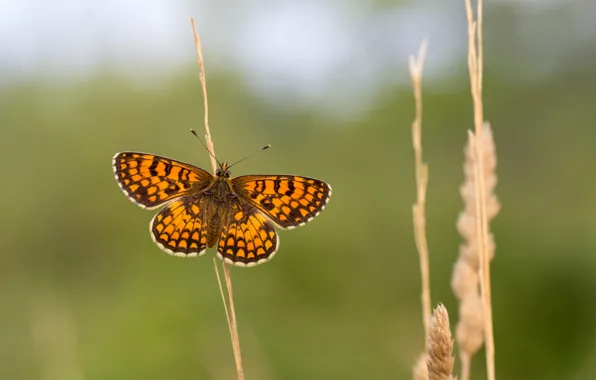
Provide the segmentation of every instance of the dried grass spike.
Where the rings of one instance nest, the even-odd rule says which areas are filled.
[[[453,352],[453,342],[449,324],[449,319],[447,310],[441,303],[434,309],[432,318],[430,333],[428,337],[428,361],[427,361],[429,380],[453,380],[452,374],[454,361]]]
[[[500,209],[500,205],[494,193],[497,182],[496,170],[496,152],[492,132],[489,125],[485,123],[482,130],[481,143],[483,148],[482,160],[478,160],[475,144],[478,140],[470,136],[464,150],[465,154],[464,170],[465,180],[460,189],[461,196],[464,202],[464,209],[457,220],[457,228],[463,240],[458,260],[454,266],[451,286],[459,302],[459,322],[456,329],[456,338],[462,363],[462,380],[468,380],[471,361],[471,357],[475,355],[485,341],[486,329],[487,322],[483,313],[485,307],[481,298],[480,283],[481,259],[478,252],[484,249],[489,261],[494,257],[495,249],[494,237],[487,231],[483,242],[479,233],[478,225],[477,172],[476,165],[483,163],[480,172],[485,185],[482,197],[486,202],[486,218],[488,223],[494,218]]]

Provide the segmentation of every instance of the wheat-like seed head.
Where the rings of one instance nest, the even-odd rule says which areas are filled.
[[[478,351],[484,342],[484,329],[483,306],[479,286],[479,271],[480,267],[479,252],[480,237],[478,235],[477,222],[475,172],[474,165],[477,164],[473,142],[470,138],[466,146],[464,168],[465,179],[460,189],[461,196],[464,202],[464,209],[459,216],[457,223],[457,228],[463,240],[460,249],[459,257],[454,267],[451,285],[455,295],[459,301],[459,322],[456,328],[456,338],[463,362],[469,363],[470,358]],[[496,152],[492,132],[489,124],[485,123],[482,132],[483,155],[482,170],[485,185],[486,213],[488,222],[495,217],[501,207],[494,193],[497,182],[496,170]],[[486,245],[488,256],[491,261],[494,256],[495,245],[493,236],[489,233]]]
[[[453,341],[450,329],[447,309],[441,303],[434,309],[432,317],[430,333],[428,337],[428,358],[427,362],[428,370],[428,380],[454,380],[452,373],[454,361],[453,352]]]

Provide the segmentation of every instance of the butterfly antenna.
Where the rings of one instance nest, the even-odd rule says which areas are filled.
[[[272,147],[271,146],[270,143],[262,148],[237,161],[230,165],[229,166],[228,168],[230,168],[235,165],[255,155],[256,154],[268,149]]]
[[[206,145],[198,135],[195,130],[191,128],[190,131],[200,142],[202,145],[208,152],[216,161],[221,169],[222,165],[217,159],[215,156]]]

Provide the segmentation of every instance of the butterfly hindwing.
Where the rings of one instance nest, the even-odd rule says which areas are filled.
[[[238,266],[252,266],[269,260],[276,252],[279,246],[279,238],[272,224],[258,209],[251,205],[241,201],[237,201],[232,204],[232,210],[227,228],[224,228],[219,240],[217,250],[218,254],[222,260]]]
[[[317,179],[305,177],[286,175],[249,175],[232,179],[234,191],[268,216],[274,223],[283,228],[292,228],[303,225],[311,220],[325,208],[331,194],[331,187],[326,183]]]
[[[162,250],[173,255],[186,257],[200,255],[204,253],[207,245],[207,233],[208,221],[205,220],[205,198],[201,197],[192,199],[191,197],[183,197],[183,198],[175,200],[168,204],[165,208],[155,215],[150,224],[150,229],[151,235],[154,241]]]
[[[141,207],[151,209],[158,207],[173,199],[190,193],[195,189],[200,189],[207,186],[213,177],[209,172],[189,164],[150,154],[134,152],[122,152],[115,155],[113,159],[113,168],[117,182],[125,194],[135,203]]]

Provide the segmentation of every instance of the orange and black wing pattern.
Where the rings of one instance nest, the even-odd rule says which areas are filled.
[[[113,159],[113,168],[117,182],[127,197],[136,204],[143,208],[154,209],[173,199],[189,194],[193,188],[199,190],[207,186],[213,178],[210,173],[193,165],[150,154],[134,152],[122,152],[115,155]]]
[[[200,255],[204,253],[207,245],[207,222],[205,217],[206,201],[205,197],[183,197],[168,204],[165,208],[155,215],[150,224],[150,231],[153,240],[161,249],[170,254],[183,257],[190,257]]]
[[[232,204],[232,211],[230,214],[228,226],[223,231],[219,239],[217,248],[218,256],[223,260],[231,264],[238,266],[252,266],[269,260],[276,252],[279,246],[279,238],[271,222],[255,207],[243,201],[237,201]]]
[[[256,207],[280,227],[288,229],[303,225],[318,215],[325,207],[331,195],[331,187],[326,183],[317,179],[305,177],[286,175],[249,175],[232,179],[232,185],[236,194],[243,199]]]

